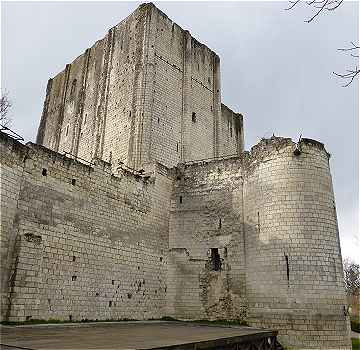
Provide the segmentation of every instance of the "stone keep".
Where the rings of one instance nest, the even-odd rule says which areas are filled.
[[[251,325],[278,329],[282,344],[301,349],[350,349],[349,329],[335,204],[329,165],[329,155],[321,142],[305,138],[296,144],[290,139],[278,137],[263,139],[248,152],[243,149],[243,117],[221,104],[219,59],[217,55],[171,21],[152,4],[144,4],[49,82],[36,144],[22,144],[4,134],[0,133],[1,188],[1,318],[8,321],[24,321],[32,319],[88,320],[153,319],[169,316],[180,319],[222,319],[246,321]]]
[[[236,155],[243,151],[242,116],[233,112],[221,103],[220,80],[220,59],[215,53],[192,37],[189,32],[183,30],[152,5],[142,5],[135,12],[109,31],[107,36],[81,55],[54,78],[49,80],[44,108],[36,142],[61,153],[66,152],[87,160],[97,157],[118,165],[119,161],[132,167],[141,168],[154,161],[160,162],[166,166],[171,167],[181,162],[227,155]]]

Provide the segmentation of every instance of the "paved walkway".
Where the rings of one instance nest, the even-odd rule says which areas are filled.
[[[12,350],[18,348],[24,348],[33,350],[58,349],[128,349],[148,349],[167,346],[193,343],[195,342],[214,341],[218,339],[242,337],[246,339],[258,338],[277,334],[270,331],[257,329],[248,327],[203,325],[177,322],[121,322],[117,323],[97,323],[75,324],[47,325],[21,326],[0,326],[2,350]]]

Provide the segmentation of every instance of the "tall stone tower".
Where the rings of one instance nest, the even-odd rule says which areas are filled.
[[[36,144],[24,145],[0,132],[1,206],[2,210],[0,258],[2,275],[0,319],[11,321],[24,321],[32,319],[84,320],[157,319],[168,316],[180,319],[221,319],[245,321],[254,326],[278,329],[281,343],[291,348],[349,350],[351,345],[337,220],[328,153],[321,142],[305,138],[296,143],[289,139],[275,136],[262,140],[249,151],[243,151],[243,118],[221,103],[219,57],[170,20],[150,3],[140,7],[49,82]],[[137,172],[122,166],[116,167],[119,162],[145,172]]]
[[[137,169],[155,160],[171,168],[180,162],[240,154],[243,150],[243,125],[242,116],[233,112],[221,103],[220,76],[220,60],[218,55],[192,37],[188,31],[184,30],[174,23],[151,3],[142,5],[129,16],[110,30],[105,38],[97,42],[48,82],[46,98],[36,142],[61,153],[65,152],[90,161],[95,157],[117,164],[119,161]]]

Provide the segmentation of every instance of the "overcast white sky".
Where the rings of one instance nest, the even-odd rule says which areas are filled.
[[[358,80],[347,88],[340,87],[343,83],[332,75],[332,71],[343,72],[357,64],[354,59],[336,50],[348,46],[350,41],[358,42],[359,9],[357,2],[345,2],[335,11],[323,14],[310,24],[303,22],[313,13],[307,5],[301,4],[290,12],[284,10],[288,2],[153,2],[183,29],[189,29],[193,36],[218,53],[221,59],[222,87],[222,99],[225,104],[244,115],[245,119],[245,140],[247,150],[262,137],[269,137],[273,134],[298,139],[300,134],[323,142],[332,156],[331,163],[337,206],[343,257],[350,257],[360,262],[359,248],[355,246],[359,244],[358,201],[358,175],[359,163],[358,130],[359,104]],[[27,140],[34,141],[42,110],[47,80],[55,75],[93,43],[106,35],[108,29],[115,25],[132,12],[141,3],[137,2],[1,2],[1,83],[9,92],[13,102],[12,116],[13,120],[12,128]]]

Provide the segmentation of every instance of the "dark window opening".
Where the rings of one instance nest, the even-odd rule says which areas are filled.
[[[32,317],[33,316],[26,316],[26,321],[29,321]]]
[[[72,321],[72,315],[69,315],[69,321]]]
[[[47,169],[43,168],[42,170],[42,174],[43,176],[47,176]]]
[[[72,179],[72,185],[75,186],[76,180],[77,179]]]
[[[196,113],[194,112],[192,112],[192,122],[195,123],[196,121]]]
[[[232,137],[232,126],[230,126],[230,137]]]
[[[158,125],[160,121],[160,120],[159,116],[157,119]]]
[[[115,281],[113,280],[112,280],[112,284],[113,286]]]
[[[73,277],[72,275],[72,281],[76,281],[77,277],[75,274]]]
[[[74,261],[75,263],[76,258],[74,255],[72,258],[73,263]]]
[[[215,271],[220,271],[221,269],[221,261],[220,256],[218,250],[218,248],[211,248],[211,257],[210,266],[210,270]]]
[[[286,262],[286,266],[287,280],[289,286],[289,259],[288,254],[287,256],[284,252]]]
[[[182,196],[180,196],[179,199],[180,205],[182,202]]]
[[[179,150],[179,144],[177,142],[176,149],[177,153]]]
[[[109,301],[109,307],[113,306],[112,305],[112,301]]]
[[[223,219],[219,218],[219,223],[218,228],[221,229],[222,227],[222,220]]]
[[[66,135],[64,136],[68,136],[69,126],[68,124],[66,127],[66,134],[65,132]]]

